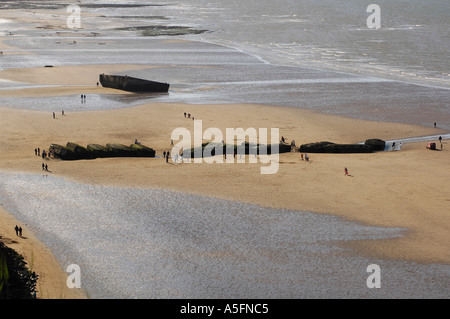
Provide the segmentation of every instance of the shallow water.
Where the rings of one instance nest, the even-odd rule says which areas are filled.
[[[160,65],[164,67],[122,73],[172,84],[170,94],[158,97],[156,101],[194,103],[257,103],[307,108],[323,112],[378,121],[402,122],[430,126],[437,121],[440,128],[450,129],[450,95],[449,34],[447,26],[449,3],[441,0],[419,1],[406,1],[396,4],[385,1],[379,2],[382,12],[382,27],[378,30],[369,29],[366,24],[366,6],[357,0],[312,2],[283,0],[275,3],[267,0],[243,1],[192,0],[187,3],[169,0],[143,4],[136,1],[125,0],[121,1],[106,1],[102,4],[86,0],[81,7],[82,30],[48,28],[27,30],[28,25],[18,25],[10,20],[2,20],[2,32],[6,37],[4,42],[31,54],[1,56],[1,68],[113,63]],[[131,31],[116,30],[125,27],[147,27],[152,26],[180,26],[209,30],[201,34],[176,36],[146,37],[139,30]],[[98,109],[134,106],[135,100],[129,103],[109,103],[95,96],[90,104],[81,109],[75,104],[71,110]],[[21,108],[29,108],[31,103],[23,99],[15,101],[0,98],[0,104]],[[44,99],[44,110],[61,110],[58,99]],[[56,1],[51,4],[56,6],[54,20],[66,17],[57,15],[67,4]],[[0,82],[0,88],[15,87],[10,83]],[[39,16],[40,12],[27,10],[25,14]],[[46,20],[50,27],[58,21]],[[38,8],[40,1],[28,5]],[[195,42],[184,42],[179,39],[187,39]],[[42,6],[49,7],[44,0]]]
[[[270,209],[257,206],[162,190],[144,190],[95,186],[75,183],[51,176],[16,174],[1,174],[0,197],[2,206],[26,224],[24,236],[29,228],[54,252],[64,269],[71,263],[81,266],[82,284],[92,298],[366,298],[424,298],[449,297],[450,267],[439,265],[422,265],[410,262],[401,262],[362,257],[341,245],[347,240],[393,238],[402,235],[405,230],[396,228],[369,227],[330,216],[288,210]],[[374,263],[381,267],[382,289],[367,289],[367,266]]]

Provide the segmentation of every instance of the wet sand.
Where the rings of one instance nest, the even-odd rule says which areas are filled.
[[[46,160],[52,176],[61,177],[77,182],[100,185],[172,190],[259,205],[267,207],[334,215],[368,225],[409,229],[404,236],[392,239],[345,242],[345,246],[353,248],[359,255],[398,260],[408,260],[423,263],[450,264],[448,211],[450,203],[448,192],[449,171],[448,142],[444,141],[444,151],[429,151],[422,142],[403,145],[402,151],[367,154],[310,154],[311,162],[302,161],[299,153],[281,154],[278,173],[271,175],[260,175],[261,163],[255,164],[166,164],[162,158],[151,159],[117,158],[67,162],[54,159]],[[63,117],[58,108],[56,119],[47,111],[1,108],[0,133],[1,171],[41,174],[41,158],[34,155],[34,148],[46,149],[53,143],[64,144],[70,141],[85,145],[92,143],[105,144],[110,142],[132,144],[135,138],[156,150],[158,156],[170,149],[170,134],[176,127],[186,127],[193,132],[193,121],[185,118],[182,113],[187,112],[203,122],[203,128],[216,127],[225,132],[225,128],[280,128],[280,135],[299,144],[321,141],[344,143],[357,143],[369,138],[378,138],[387,140],[444,133],[442,129],[408,124],[368,121],[323,114],[297,108],[253,104],[195,105],[176,103],[148,103],[125,109],[77,112],[66,109]],[[144,66],[123,65],[61,66],[54,68],[17,68],[0,72],[0,78],[35,85],[58,85],[58,87],[34,87],[12,90],[0,90],[2,97],[41,97],[77,95],[82,93],[109,94],[125,94],[114,90],[95,87],[99,71],[120,72],[139,69]],[[24,255],[30,265],[45,279],[40,282],[40,298],[78,298],[87,296],[65,289],[66,274],[47,250],[34,235],[26,233],[27,238],[16,239],[12,225],[22,223],[7,213],[1,210],[2,239]],[[348,168],[351,176],[344,176],[344,167]],[[25,54],[21,51],[6,54]],[[55,278],[46,274],[58,274]],[[2,45],[3,49],[13,49]]]
[[[409,230],[404,237],[382,240],[345,242],[363,256],[430,263],[450,263],[450,256],[447,246],[449,237],[447,183],[449,177],[447,151],[428,151],[423,143],[404,144],[402,151],[367,154],[310,154],[311,162],[302,161],[299,153],[281,154],[278,173],[271,175],[260,175],[261,163],[209,164],[179,164],[167,163],[161,158],[116,158],[76,161],[46,160],[52,176],[61,176],[70,180],[98,185],[133,187],[145,189],[166,189],[270,207],[335,215],[368,225],[405,228]],[[299,144],[324,140],[340,143],[356,143],[369,138],[394,139],[398,137],[420,136],[439,133],[438,129],[399,124],[372,122],[343,118],[296,109],[255,105],[193,105],[153,103],[146,105],[117,110],[69,113],[53,119],[50,112],[2,109],[1,128],[2,170],[12,172],[41,173],[42,159],[34,154],[34,148],[46,149],[52,143],[64,144],[69,141],[85,145],[92,143],[104,144],[112,142],[127,144],[133,143],[135,138],[156,150],[158,156],[170,148],[170,134],[177,127],[185,127],[193,131],[193,121],[182,116],[185,111],[202,120],[203,128],[216,127],[224,131],[228,127],[280,127],[280,134]],[[344,167],[348,168],[351,176],[344,176]],[[433,167],[433,175],[423,167]]]

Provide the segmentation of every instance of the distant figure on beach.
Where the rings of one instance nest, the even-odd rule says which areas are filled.
[[[86,103],[86,95],[83,95],[84,103]]]
[[[304,160],[304,156],[302,152],[301,154],[301,160],[303,161]]]
[[[309,158],[307,154],[305,154],[305,159],[308,163],[309,159]]]
[[[442,142],[442,136],[439,136],[439,142],[443,143]]]
[[[40,148],[38,148],[37,151],[37,155],[40,156]]]
[[[184,112],[184,116],[186,119],[186,112]]]
[[[22,227],[19,227],[18,233],[19,231],[19,237],[22,237]]]
[[[167,151],[166,156],[166,163],[168,163],[168,161],[170,153],[171,152]]]
[[[55,119],[55,113],[53,111],[53,119]]]
[[[437,124],[435,121],[434,124],[435,129]]]
[[[46,163],[45,166],[45,171],[48,171],[48,167]]]
[[[189,114],[188,112],[188,118],[192,117],[191,116],[190,112]]]
[[[35,147],[34,153],[35,151],[35,155],[37,155],[37,149]]]
[[[62,116],[65,116],[65,113],[63,109],[62,112]]]
[[[46,164],[42,163],[42,170],[45,170],[45,165]]]
[[[18,235],[18,233],[19,229],[17,225],[16,225],[14,229],[15,229],[16,235],[17,237]]]
[[[99,82],[96,83],[98,88],[99,85]]]
[[[164,159],[166,156],[166,152],[164,150],[163,155]]]
[[[346,176],[348,176],[348,170],[345,166],[344,171]]]

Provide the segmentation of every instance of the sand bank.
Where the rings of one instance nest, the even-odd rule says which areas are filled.
[[[96,84],[99,80],[99,73],[113,74],[119,72],[125,72],[130,70],[145,69],[151,68],[150,66],[140,65],[104,64],[106,65],[67,66],[42,67],[32,68],[22,68],[8,69],[0,71],[0,78],[11,81],[26,82],[30,84],[43,85],[59,85],[63,86],[78,85],[92,86],[96,87]],[[51,91],[46,93],[51,95]]]
[[[30,270],[35,272],[39,275],[37,283],[37,298],[42,299],[85,299],[87,296],[83,290],[77,289],[69,289],[66,284],[67,277],[68,273],[64,273],[52,252],[37,238],[32,233],[28,231],[27,225],[24,225],[13,216],[0,207],[0,240],[24,257]],[[21,226],[23,230],[22,237],[16,235],[14,229],[15,225]]]
[[[337,215],[370,225],[400,227],[410,229],[405,237],[383,241],[360,242],[352,244],[364,254],[425,262],[450,263],[450,256],[447,246],[449,237],[447,212],[450,200],[448,196],[448,157],[445,145],[443,151],[428,151],[423,143],[403,145],[403,151],[368,154],[310,154],[311,162],[301,161],[299,153],[281,154],[278,173],[271,175],[260,175],[260,164],[166,164],[163,159],[133,158],[115,158],[68,162],[52,159],[47,161],[52,174],[85,183],[151,188],[162,188],[273,207]],[[2,169],[37,173],[41,171],[42,159],[34,155],[34,147],[46,148],[52,143],[64,144],[69,141],[86,145],[90,143],[106,144],[112,142],[131,144],[135,138],[156,150],[158,155],[170,148],[171,131],[177,127],[185,127],[193,132],[193,120],[184,118],[183,113],[188,112],[202,120],[203,128],[216,127],[224,132],[227,127],[279,128],[282,135],[298,144],[325,140],[343,143],[361,142],[368,138],[391,139],[440,133],[439,129],[400,124],[373,122],[343,118],[296,109],[254,105],[191,105],[154,103],[127,109],[104,111],[69,113],[54,119],[46,112],[3,109],[0,124],[4,129],[1,134]],[[351,176],[344,176],[344,167],[348,168]]]

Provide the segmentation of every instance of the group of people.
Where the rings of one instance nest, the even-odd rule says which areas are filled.
[[[181,155],[177,154],[170,154],[170,151],[165,151],[163,152],[163,156],[165,159],[166,163],[168,163],[169,158],[171,155],[172,160],[174,163],[178,163],[179,157],[180,157],[182,161],[183,156],[183,152]]]
[[[20,227],[16,225],[14,229],[15,229],[16,235],[17,236],[22,237],[22,229],[21,225]]]
[[[34,151],[36,156],[41,156],[43,160],[44,160],[52,155],[52,150],[48,151],[50,152],[48,153],[44,150],[41,152],[40,148],[35,148],[35,150]],[[48,172],[48,165],[46,163],[42,163],[42,170]]]
[[[84,103],[86,103],[86,95],[83,95],[82,93],[81,97],[81,101],[82,105]]]
[[[286,140],[287,139],[283,136],[281,136],[280,143],[284,143],[283,144],[287,143]],[[293,139],[290,143],[291,147],[296,147],[295,139],[294,141]]]
[[[168,163],[169,155],[170,157],[170,153],[168,150],[167,152],[165,151],[163,152],[163,156],[165,159],[166,163]]]
[[[62,117],[63,116],[65,116],[65,112],[63,109],[61,112]],[[53,119],[56,119],[56,115],[54,111],[53,113],[52,116],[53,114]]]
[[[184,112],[184,117],[187,118],[191,118],[191,114],[189,113]],[[192,116],[193,121],[194,119],[194,117]]]
[[[34,151],[36,156],[40,156],[43,158],[41,159],[46,159],[46,158],[51,156],[53,155],[53,151],[51,149],[48,153],[44,150],[43,149],[41,154],[40,148],[35,148],[35,150]]]

